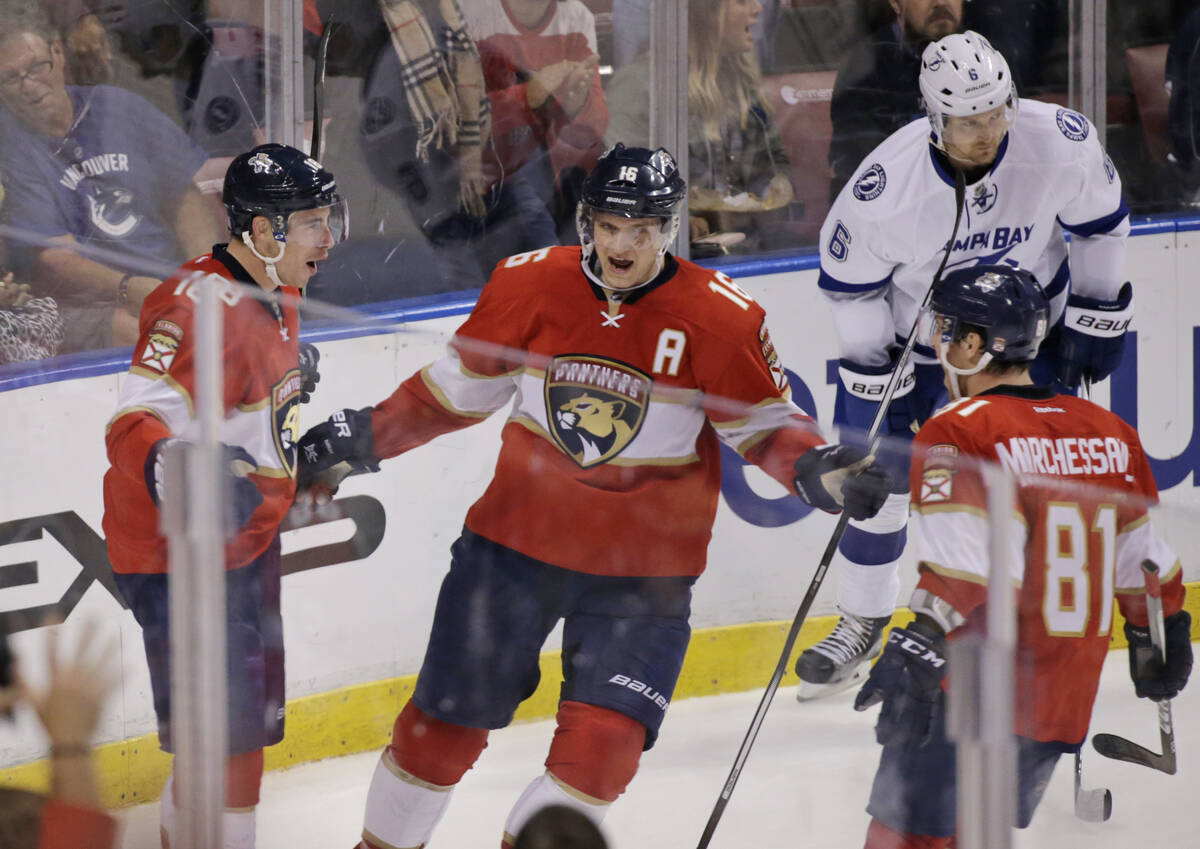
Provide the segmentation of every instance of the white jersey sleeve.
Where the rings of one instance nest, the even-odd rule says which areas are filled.
[[[820,266],[819,287],[830,303],[842,357],[865,366],[882,366],[889,361],[888,350],[906,335],[911,323],[895,314],[896,298],[907,299],[907,295],[896,293],[894,271],[928,263],[944,251],[949,229],[937,240],[929,237],[944,221],[930,222],[927,212],[936,206],[953,220],[953,187],[926,180],[928,123],[920,118],[893,134],[871,153],[836,198],[822,226],[819,247]]]
[[[1128,209],[1123,199],[1120,178],[1112,161],[1101,145],[1094,127],[1086,117],[1066,109],[1058,109],[1054,120],[1062,136],[1060,143],[1070,147],[1078,190],[1059,212],[1059,220],[1064,230],[1071,234],[1070,259],[1072,290],[1077,293],[1106,300],[1114,300],[1124,280],[1125,240],[1130,230]]]

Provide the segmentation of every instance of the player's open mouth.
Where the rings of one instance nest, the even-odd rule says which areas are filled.
[[[316,261],[308,261],[306,264],[308,268],[311,273],[316,273],[318,269],[318,265]]]
[[[633,266],[634,262],[633,260],[618,259],[610,257],[608,261],[610,266],[617,272],[624,272],[629,270]]]

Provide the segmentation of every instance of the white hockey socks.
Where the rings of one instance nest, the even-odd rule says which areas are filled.
[[[223,836],[225,849],[255,849],[256,833],[256,809],[252,808],[226,809],[222,816]]]
[[[865,564],[855,562],[846,555],[854,556],[853,550],[845,554],[841,545],[833,561],[833,570],[837,578],[837,603],[840,611],[861,617],[890,617],[894,611],[900,587],[899,572],[899,557],[888,562]],[[891,493],[877,516],[867,520],[850,520],[849,525],[856,530],[881,537],[899,534],[907,526],[910,494]]]
[[[162,849],[170,849],[170,840],[174,833],[176,817],[173,796],[173,787],[174,781],[172,772],[168,777],[162,791],[160,802],[160,836]]]
[[[438,786],[420,780],[399,767],[392,758],[389,749],[385,749],[376,768],[368,793],[362,838],[365,845],[382,849],[416,849],[426,844],[449,804],[454,786]]]
[[[611,804],[583,793],[569,786],[547,771],[531,782],[511,810],[505,824],[503,842],[505,846],[511,846],[520,830],[533,815],[548,805],[561,805],[580,811],[599,827]]]
[[[224,849],[255,849],[256,837],[256,809],[252,807],[239,809],[226,809],[223,814],[222,821]],[[171,849],[175,833],[177,819],[173,796],[173,772],[168,778],[164,786],[160,802],[160,836],[163,849]]]

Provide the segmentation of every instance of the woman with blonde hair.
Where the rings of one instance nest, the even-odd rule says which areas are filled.
[[[688,83],[689,131],[688,152],[690,231],[693,242],[717,230],[747,232],[751,237],[748,248],[768,247],[762,212],[784,208],[793,198],[789,161],[766,99],[751,31],[762,11],[760,0],[694,0],[689,4]],[[615,73],[606,92],[611,117],[606,142],[641,146],[649,143],[649,54],[644,54]]]

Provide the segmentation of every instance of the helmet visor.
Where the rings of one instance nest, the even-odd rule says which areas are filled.
[[[938,313],[932,307],[926,306],[921,312],[918,318],[916,342],[938,351],[948,346],[954,339],[958,330],[959,321],[956,317]]]
[[[348,204],[345,199],[339,198],[330,205],[297,211],[290,214],[287,221],[287,241],[308,246],[335,245],[345,240],[349,234]]]

